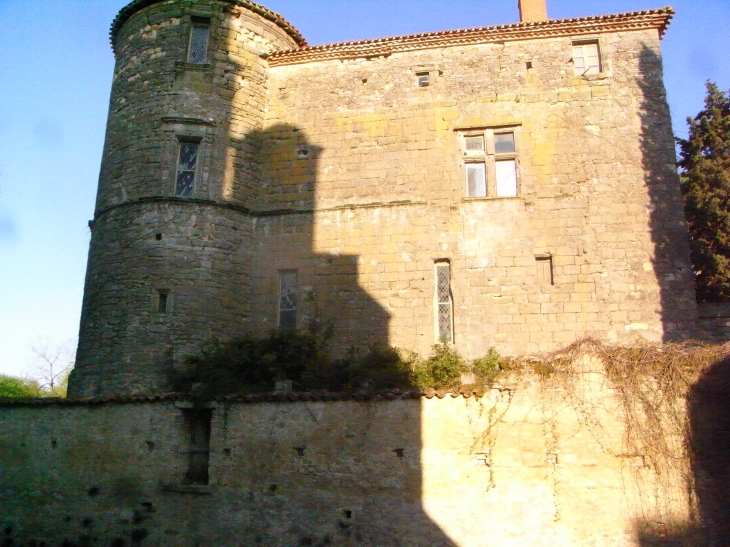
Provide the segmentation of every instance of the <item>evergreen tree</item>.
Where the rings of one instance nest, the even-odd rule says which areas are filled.
[[[682,190],[689,229],[692,261],[698,302],[717,302],[730,300],[730,98],[713,83],[708,81],[704,109],[693,119],[688,117],[689,135],[687,140],[678,139],[681,159],[679,165],[682,170]]]

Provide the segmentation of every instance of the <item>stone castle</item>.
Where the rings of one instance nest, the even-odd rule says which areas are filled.
[[[670,119],[663,86],[660,42],[673,14],[672,8],[569,20],[548,20],[545,0],[521,0],[521,23],[309,47],[299,32],[279,15],[247,0],[136,0],[121,10],[110,31],[116,65],[92,235],[76,368],[69,388],[73,397],[144,393],[166,389],[164,371],[213,337],[224,338],[279,328],[332,327],[334,350],[386,343],[426,354],[437,340],[449,341],[467,358],[481,357],[492,346],[507,355],[553,350],[586,336],[624,344],[639,339],[663,341],[689,337],[697,318]]]
[[[110,36],[117,60],[88,266],[77,362],[66,399],[0,400],[0,547],[592,547],[723,546],[730,544],[727,444],[730,364],[714,365],[676,406],[658,437],[640,438],[633,427],[657,417],[629,404],[594,354],[575,359],[572,385],[546,379],[535,371],[504,372],[481,398],[466,392],[278,392],[201,401],[166,392],[168,370],[209,340],[278,329],[331,329],[334,351],[385,343],[427,354],[436,341],[450,342],[467,358],[479,357],[492,345],[507,356],[552,350],[587,336],[615,343],[681,340],[703,330],[727,338],[730,326],[721,307],[697,317],[659,44],[673,14],[672,8],[569,20],[548,20],[545,0],[520,0],[521,23],[311,47],[283,17],[247,0],[134,0],[115,19]],[[655,457],[657,445],[667,446],[668,460]]]

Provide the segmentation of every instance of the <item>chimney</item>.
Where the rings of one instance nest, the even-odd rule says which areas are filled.
[[[520,13],[520,18],[521,22],[532,22],[548,20],[546,0],[518,0],[518,4]]]

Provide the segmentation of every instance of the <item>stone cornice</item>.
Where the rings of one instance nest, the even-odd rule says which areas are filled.
[[[322,61],[385,57],[395,53],[436,48],[544,38],[567,37],[600,33],[656,29],[662,38],[675,12],[670,6],[661,9],[579,18],[552,20],[437,32],[305,47],[273,53],[268,58],[270,66],[282,66]]]
[[[307,42],[301,33],[290,23],[279,14],[254,2],[247,0],[218,0],[218,1],[247,9],[268,20],[274,23],[287,33],[299,46],[306,46]],[[116,50],[116,39],[119,31],[126,22],[136,13],[145,8],[160,3],[166,0],[135,0],[122,8],[113,21],[110,31],[110,39],[113,49]]]

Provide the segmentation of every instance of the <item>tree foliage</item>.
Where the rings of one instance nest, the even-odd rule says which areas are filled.
[[[688,118],[689,131],[688,139],[678,139],[680,151],[680,166],[682,170],[682,187],[689,230],[692,262],[694,267],[697,298],[700,302],[730,301],[730,97],[715,84],[708,81],[704,109],[694,118]]]
[[[26,398],[39,397],[41,392],[40,388],[35,382],[31,381],[4,375],[0,375],[0,398]]]

